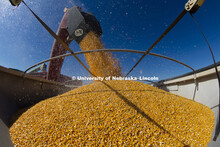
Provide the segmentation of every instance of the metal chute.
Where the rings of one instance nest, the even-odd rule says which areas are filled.
[[[24,0],[9,0],[12,5],[15,6],[19,6],[19,4]]]

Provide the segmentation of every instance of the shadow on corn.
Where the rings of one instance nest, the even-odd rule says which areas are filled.
[[[102,81],[100,81],[110,89],[116,93],[125,103],[134,109],[144,117],[154,124],[165,132],[167,133],[174,138],[175,138],[182,143],[185,147],[189,147],[189,145],[187,145],[182,141],[177,138],[168,131],[163,127],[159,124],[153,119],[149,116],[143,111],[134,104],[124,96],[116,90],[106,83]]]
[[[33,106],[35,105],[31,105],[20,109],[14,114],[12,116],[9,123],[9,128],[13,125],[20,116]]]
[[[164,92],[153,90],[116,90],[119,92],[134,92],[132,91],[137,92],[144,92],[148,91],[153,92],[165,94],[164,93],[168,94],[165,92]],[[69,96],[83,94],[91,93],[104,92],[112,92],[112,90],[98,90],[96,91],[89,91],[77,93],[69,94],[68,95]],[[62,97],[66,97],[67,95],[63,95],[65,96],[58,96],[61,98]]]

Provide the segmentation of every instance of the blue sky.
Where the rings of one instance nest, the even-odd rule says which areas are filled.
[[[157,1],[153,0],[102,0],[59,0],[55,1],[51,0],[27,0],[26,2],[39,17],[56,32],[64,13],[63,11],[65,7],[69,8],[77,5],[83,8],[83,11],[91,12],[98,18],[103,30],[102,41],[106,48],[116,48],[142,50],[146,50],[162,33],[182,11],[187,0],[175,1],[177,0],[161,0]],[[36,63],[49,58],[54,39],[49,34],[32,15],[22,3],[16,10],[10,4],[8,0],[0,0],[0,65],[5,67],[23,70]],[[179,60],[197,69],[213,64],[207,44],[189,14],[186,14],[184,17],[174,28],[152,51],[152,52],[168,56]],[[217,61],[220,61],[220,10],[218,7],[220,4],[219,0],[207,0],[194,16],[200,24],[210,42]],[[161,80],[189,72],[190,70],[176,63],[155,57],[150,56],[146,56],[130,75],[137,76],[158,76]],[[89,75],[73,57],[67,57],[62,68],[62,73],[70,76]],[[141,56],[142,55],[128,53],[112,53],[120,60],[123,73],[127,73]],[[73,51],[80,51],[79,46],[73,41],[70,46]],[[84,55],[78,56],[85,62]]]

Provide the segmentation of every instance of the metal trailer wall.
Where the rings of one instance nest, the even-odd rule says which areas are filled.
[[[26,75],[24,80],[23,75],[23,73],[21,72],[5,68],[0,66],[0,146],[3,147],[9,147],[13,146],[12,142],[10,138],[9,130],[10,124],[10,120],[13,114],[19,109],[35,104],[40,101],[45,99],[65,92],[69,90],[71,90],[70,89],[59,83],[53,82],[35,77]]]
[[[216,124],[219,112],[218,113],[219,101],[219,87],[217,77],[213,65],[197,70],[196,73],[198,86],[198,90],[196,90],[195,98],[194,99],[195,101],[207,106],[213,110],[215,117],[215,126],[217,125]],[[194,90],[195,88],[194,77],[193,73],[189,73],[184,75],[158,82],[159,84],[159,88],[163,89],[177,95],[193,100]],[[208,146],[211,147],[219,147],[220,145],[220,137],[218,137],[217,141],[213,141],[212,139]],[[218,62],[218,71],[220,71],[220,66]],[[214,137],[215,130],[214,128],[212,138]]]
[[[49,82],[49,81],[30,76],[26,76],[25,80],[23,81],[22,73],[2,67],[0,66],[0,113],[0,139],[1,147],[8,147],[13,146],[10,138],[9,131],[9,121],[12,115],[20,108],[34,104],[42,100],[56,95],[64,92],[68,90],[65,86],[55,82]],[[198,91],[196,91],[195,100],[196,101],[205,105],[211,108],[215,115],[215,123],[218,115],[218,108],[219,100],[218,102],[219,90],[218,83],[213,66],[209,66],[199,70],[197,72]],[[162,81],[159,82],[159,87],[170,92],[193,100],[193,95],[195,86],[193,73],[189,73],[182,76]],[[218,138],[216,142],[212,141],[210,142],[209,147],[219,147],[220,139]],[[219,67],[220,72],[220,63],[218,63]],[[213,132],[214,135],[214,129]]]

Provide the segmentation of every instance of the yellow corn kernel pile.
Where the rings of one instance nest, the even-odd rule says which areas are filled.
[[[111,53],[107,52],[95,52],[97,53],[93,53],[85,54],[86,60],[90,68],[90,70],[94,75],[102,77],[113,76],[121,76],[121,68],[119,65],[118,61],[114,58],[113,58]],[[101,41],[94,32],[90,31],[83,39],[79,44],[82,50],[84,51],[98,49],[104,49],[104,47]]]
[[[214,116],[212,111],[208,107],[193,101],[167,92],[140,82],[132,81],[106,81],[104,82],[97,82],[78,88],[66,93],[40,102],[22,114],[18,120],[14,123],[10,129],[11,138],[15,146],[103,146],[190,146],[206,146],[210,140],[214,124]]]

